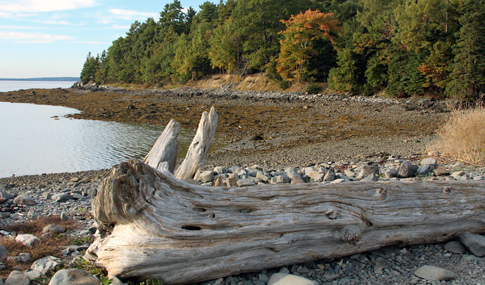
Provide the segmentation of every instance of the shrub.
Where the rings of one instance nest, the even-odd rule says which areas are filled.
[[[448,120],[438,131],[438,140],[428,146],[428,151],[438,151],[439,154],[451,159],[473,164],[485,164],[485,107],[479,105],[478,107],[467,109],[458,109],[453,111]]]
[[[285,90],[289,88],[289,82],[285,80],[284,80],[279,83],[279,87],[283,90]]]
[[[313,84],[311,84],[307,87],[306,92],[309,94],[316,94],[320,92],[321,90],[321,89],[318,85],[311,83]]]

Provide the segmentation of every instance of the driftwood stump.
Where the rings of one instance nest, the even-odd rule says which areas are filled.
[[[181,284],[205,281],[220,277],[325,258],[340,257],[396,244],[403,245],[441,242],[451,239],[464,232],[485,233],[485,182],[449,181],[377,182],[353,182],[338,184],[323,184],[319,183],[297,184],[260,185],[251,187],[206,187],[190,184],[175,177],[168,162],[156,162],[157,169],[140,161],[131,160],[114,167],[109,177],[102,182],[92,203],[93,215],[98,224],[97,238],[87,251],[85,258],[108,270],[109,275],[121,278],[159,278],[166,284]]]

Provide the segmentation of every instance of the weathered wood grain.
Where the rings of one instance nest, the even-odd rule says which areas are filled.
[[[403,245],[440,242],[451,239],[466,231],[477,233],[485,233],[485,182],[453,181],[371,182],[354,182],[338,184],[313,183],[292,185],[284,184],[234,188],[222,187],[204,187],[190,184],[173,177],[165,163],[160,172],[140,161],[131,160],[113,168],[109,177],[103,181],[93,202],[93,213],[98,224],[98,237],[88,250],[86,258],[107,269],[110,275],[126,278],[159,278],[166,284],[180,284],[204,281],[224,276],[320,259],[344,256],[397,244]]]

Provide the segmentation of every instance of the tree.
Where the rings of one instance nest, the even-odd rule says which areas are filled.
[[[453,65],[451,67],[450,81],[446,88],[446,94],[450,97],[456,97],[469,100],[483,98],[485,91],[485,63],[483,60],[485,57],[485,0],[465,0],[463,6],[459,9],[462,14],[459,20],[461,27],[458,34],[458,41],[454,49],[455,56]]]
[[[209,57],[212,67],[227,71],[228,73],[232,73],[240,63],[240,39],[238,35],[235,31],[236,29],[232,21],[228,20],[224,25],[217,27],[214,31],[212,36],[209,41]]]
[[[87,83],[95,80],[95,76],[97,71],[99,67],[99,54],[96,58],[91,55],[91,52],[89,52],[80,75],[80,78],[83,83]]]
[[[280,20],[285,24],[287,29],[279,33],[284,37],[281,41],[281,50],[280,55],[277,61],[277,72],[287,81],[309,79],[317,73],[316,69],[309,71],[309,60],[318,53],[314,47],[316,40],[327,39],[332,40],[331,32],[338,29],[338,22],[331,13],[323,13],[319,11],[308,10],[304,13],[302,12],[295,16],[292,15],[289,20]]]

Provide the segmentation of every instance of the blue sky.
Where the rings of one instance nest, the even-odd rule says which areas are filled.
[[[127,32],[131,23],[137,20],[143,23],[149,16],[157,20],[166,3],[173,3],[173,0],[143,0],[139,1],[117,0],[0,0],[0,78],[13,78],[79,76],[88,52],[96,54],[108,49],[113,41]],[[179,0],[184,8],[192,7],[197,10],[207,0]]]

